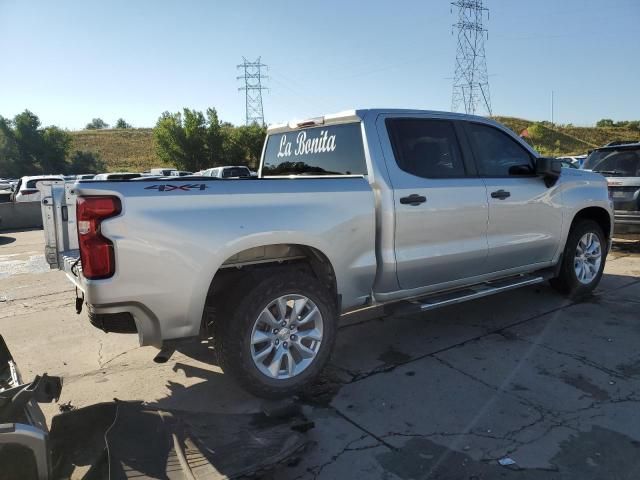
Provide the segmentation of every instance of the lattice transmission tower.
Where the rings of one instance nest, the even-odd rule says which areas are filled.
[[[484,17],[489,18],[489,10],[483,4],[483,0],[458,0],[450,4],[458,9],[458,22],[452,25],[457,29],[457,47],[452,98],[452,111],[458,111],[462,103],[464,107],[464,113],[475,114],[478,110],[479,105],[485,110],[488,115],[492,115],[485,50],[485,41],[488,37],[488,31],[483,24]]]
[[[244,86],[237,89],[240,91],[245,90],[246,112],[246,125],[256,123],[260,125],[265,125],[264,118],[264,114],[262,98],[262,91],[268,89],[262,85],[262,80],[268,77],[262,73],[262,69],[268,69],[267,65],[261,63],[261,59],[259,56],[256,61],[252,62],[243,57],[243,63],[236,66],[244,73],[236,78],[238,79],[244,79]]]

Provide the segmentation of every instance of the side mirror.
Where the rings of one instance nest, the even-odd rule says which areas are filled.
[[[547,186],[553,185],[557,179],[561,174],[562,170],[562,164],[560,161],[553,158],[540,157],[536,159],[536,175],[543,177]]]

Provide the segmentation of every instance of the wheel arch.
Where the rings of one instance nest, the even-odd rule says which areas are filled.
[[[340,296],[338,292],[336,272],[332,263],[324,252],[315,246],[295,243],[279,243],[247,248],[229,256],[215,272],[209,284],[205,301],[202,319],[202,328],[207,327],[208,323],[215,320],[215,304],[225,300],[232,289],[238,288],[257,274],[265,274],[287,268],[296,269],[312,275],[323,283],[336,303],[336,309],[340,309]]]
[[[597,206],[591,206],[582,209],[575,213],[570,226],[569,231],[580,221],[586,219],[595,221],[601,228],[608,243],[611,238],[612,222],[610,213],[604,208]]]

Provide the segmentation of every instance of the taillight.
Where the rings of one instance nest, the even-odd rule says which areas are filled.
[[[88,196],[77,198],[77,226],[83,276],[88,279],[102,279],[110,277],[115,273],[115,260],[113,243],[102,235],[100,226],[102,221],[119,214],[121,210],[121,203],[118,197],[111,196]]]
[[[22,190],[19,192],[23,195],[29,195],[34,194],[39,192],[39,190],[35,189],[24,189],[26,190]]]

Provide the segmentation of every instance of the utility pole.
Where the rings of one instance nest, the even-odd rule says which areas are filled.
[[[554,124],[554,92],[552,89],[551,94],[551,121],[552,127]]]
[[[485,39],[488,39],[488,31],[483,25],[484,14],[489,18],[489,9],[483,6],[483,0],[457,0],[450,4],[458,9],[458,22],[452,25],[457,31],[457,47],[452,99],[452,111],[457,111],[463,105],[465,114],[476,114],[479,103],[488,115],[492,115],[485,51]]]
[[[250,62],[243,56],[243,63],[236,66],[244,73],[236,78],[238,79],[244,79],[244,86],[239,88],[238,91],[245,90],[245,109],[246,125],[256,123],[262,126],[265,126],[262,96],[262,90],[267,90],[267,88],[262,86],[262,80],[268,78],[267,76],[262,74],[262,68],[267,69],[267,65],[261,63],[261,59],[259,56],[255,62]]]

